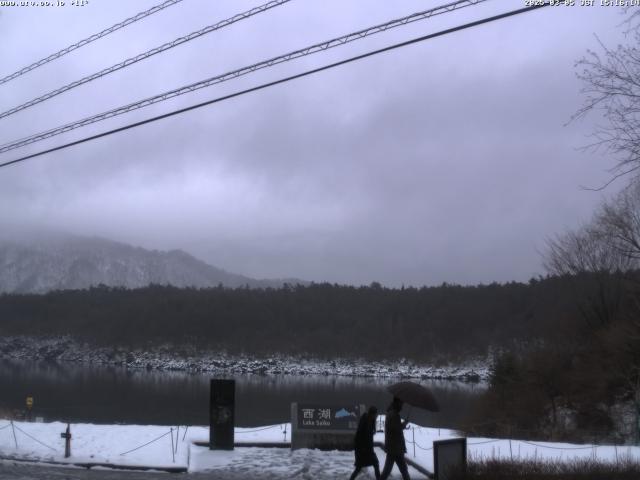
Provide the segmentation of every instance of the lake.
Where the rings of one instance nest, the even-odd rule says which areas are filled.
[[[30,395],[34,398],[33,416],[42,416],[47,421],[176,425],[207,425],[210,378],[234,378],[236,382],[236,426],[251,427],[290,422],[290,403],[295,402],[334,405],[363,403],[367,405],[375,404],[382,414],[392,398],[385,388],[400,379],[298,375],[236,375],[232,377],[214,377],[209,374],[168,371],[126,369],[122,367],[5,360],[0,360],[0,418],[25,410],[25,398]],[[435,414],[413,409],[410,413],[411,420],[418,424],[439,427],[455,427],[461,423],[480,394],[486,389],[486,385],[451,381],[421,380],[420,383],[430,388],[440,403],[441,412]]]

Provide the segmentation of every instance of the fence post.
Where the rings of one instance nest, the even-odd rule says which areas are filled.
[[[413,453],[414,459],[416,456],[416,452],[415,447],[416,449],[415,438],[415,427],[412,427],[412,431],[413,449]]]
[[[640,446],[640,402],[639,404],[637,400],[636,411],[637,409],[636,416],[637,423],[636,428],[636,444]]]
[[[513,432],[512,425],[509,425],[509,444],[510,456],[512,463],[513,461],[512,440],[513,436]]]
[[[178,424],[176,432],[176,436],[175,453],[177,454],[178,449],[179,437],[179,430],[180,426]]]
[[[13,420],[11,420],[11,424],[14,440],[15,444],[15,448],[18,449],[18,445],[16,436],[15,432],[15,428],[13,422]]]
[[[69,458],[71,455],[71,441],[70,424],[68,422],[67,426],[66,431],[60,435],[65,439],[65,458]]]
[[[173,427],[170,428],[171,444],[171,449],[173,461],[174,464],[175,462],[174,443],[173,432]]]

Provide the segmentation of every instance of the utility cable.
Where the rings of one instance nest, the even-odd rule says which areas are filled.
[[[90,43],[151,15],[176,4],[183,0],[168,0],[147,10],[139,13],[97,33],[90,36],[57,52],[52,54],[0,79],[0,85],[10,81],[35,69],[45,64],[55,60],[65,55]]]
[[[250,88],[194,105],[111,130],[87,137],[65,144],[31,154],[0,164],[0,168],[53,152],[143,125],[199,108],[283,83],[356,61],[378,54],[441,36],[516,15],[536,10],[549,5],[545,3],[508,12],[430,34],[386,47],[330,64],[287,77]]]
[[[488,0],[457,0],[457,1],[404,17],[313,45],[248,66],[219,75],[148,98],[123,106],[62,126],[2,145],[0,149],[1,153],[61,134],[71,130],[113,117],[201,89],[249,74],[261,69],[270,67],[302,57],[320,52],[362,39],[368,36],[423,19],[487,1]]]
[[[183,36],[118,63],[63,86],[8,110],[0,113],[0,119],[4,118],[50,99],[82,85],[103,77],[160,53],[164,52],[172,48],[228,26],[239,21],[250,17],[286,3],[291,0],[272,0],[264,4],[233,16]]]

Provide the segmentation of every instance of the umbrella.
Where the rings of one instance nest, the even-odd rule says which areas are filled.
[[[430,411],[437,412],[440,410],[438,403],[429,389],[419,384],[408,381],[404,381],[391,385],[387,389],[390,393],[404,402],[412,406]]]

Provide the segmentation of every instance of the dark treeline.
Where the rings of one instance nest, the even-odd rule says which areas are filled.
[[[552,316],[557,326],[556,334],[529,348],[503,350],[494,358],[488,390],[483,396],[469,422],[469,431],[481,435],[544,439],[622,442],[640,441],[640,301],[640,279],[636,270],[624,272],[599,271],[562,277],[574,285],[576,309],[568,318],[557,312]]]
[[[260,355],[276,354],[310,355],[316,357],[362,357],[374,360],[406,358],[419,362],[462,362],[472,356],[493,353],[493,365],[489,388],[468,420],[468,431],[476,434],[531,438],[586,439],[596,431],[600,438],[625,439],[640,433],[640,388],[640,302],[640,277],[635,269],[614,273],[603,271],[551,276],[520,283],[461,286],[444,284],[437,287],[391,289],[375,284],[365,287],[318,284],[270,289],[235,288],[185,289],[157,285],[135,290],[101,287],[84,290],[52,292],[44,295],[0,295],[0,335],[71,335],[97,345],[148,349],[158,344],[172,344],[178,352],[194,348]],[[627,418],[625,427],[618,425],[616,418]]]
[[[221,348],[231,352],[311,354],[321,356],[363,356],[369,358],[391,358],[404,357],[420,361],[434,361],[458,359],[471,355],[486,354],[489,348],[519,346],[531,339],[552,339],[562,327],[569,331],[577,312],[573,284],[559,276],[529,282],[472,286],[443,285],[436,287],[389,289],[375,283],[367,287],[357,287],[322,284],[306,286],[286,286],[280,289],[217,288],[207,289],[181,289],[164,286],[154,286],[133,290],[99,287],[86,290],[53,292],[43,295],[0,295],[0,333],[4,335],[27,334],[69,334],[102,344],[140,346],[155,342],[187,343],[195,346]]]
[[[526,351],[504,351],[494,362],[489,389],[476,416],[486,424],[477,431],[489,435],[510,435],[516,429],[524,434],[556,438],[571,438],[578,432],[583,432],[582,438],[588,439],[590,432],[610,432],[609,441],[640,440],[640,184],[636,180],[598,208],[588,223],[548,241],[544,262],[548,272],[572,284],[576,310],[567,317],[558,311],[550,317],[558,324],[557,336]],[[571,331],[564,327],[573,324]]]

